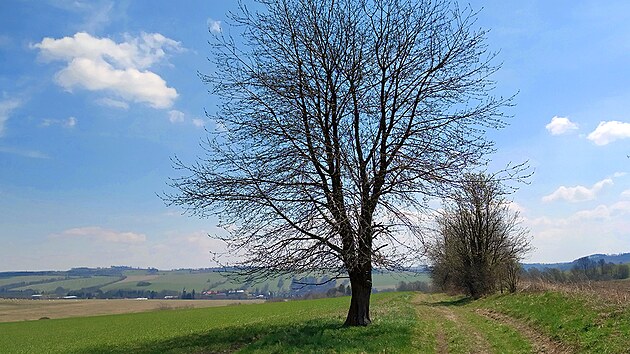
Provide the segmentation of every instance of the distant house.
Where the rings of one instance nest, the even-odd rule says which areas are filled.
[[[61,298],[63,299],[78,299],[78,297],[73,295],[68,295],[70,296],[65,296]]]

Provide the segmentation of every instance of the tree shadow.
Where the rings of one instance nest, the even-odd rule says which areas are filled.
[[[428,304],[431,306],[463,306],[471,303],[476,300],[475,299],[471,297],[465,297],[461,298],[452,300],[443,300],[438,302],[430,303]]]
[[[351,351],[356,352],[375,352],[382,351],[385,344],[392,348],[409,345],[412,338],[412,328],[401,323],[373,324],[367,327],[343,327],[340,322],[333,320],[314,320],[305,322],[282,325],[257,324],[242,326],[233,326],[210,330],[204,333],[178,337],[157,341],[105,346],[99,346],[87,348],[79,353],[229,353],[237,351],[244,353],[254,353],[337,352]]]

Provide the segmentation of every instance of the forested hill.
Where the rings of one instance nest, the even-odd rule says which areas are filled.
[[[626,263],[630,263],[630,253],[622,253],[618,254],[614,254],[610,255],[604,254],[593,254],[585,257],[592,261],[597,262],[603,259],[607,263],[622,264]],[[535,269],[542,270],[546,268],[555,268],[561,270],[569,270],[577,264],[579,259],[577,259],[571,262],[553,263],[526,263],[522,265],[525,270]]]

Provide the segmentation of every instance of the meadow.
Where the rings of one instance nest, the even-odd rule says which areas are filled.
[[[536,352],[559,353],[626,353],[630,345],[630,305],[616,301],[604,301],[587,293],[531,289],[513,294],[491,296],[474,301],[461,297],[442,294],[404,293],[380,293],[372,296],[372,325],[365,328],[345,328],[341,326],[349,303],[349,297],[269,303],[209,308],[161,310],[141,313],[0,323],[0,346],[4,353],[203,353],[229,352],[248,353],[470,353],[529,353]]]

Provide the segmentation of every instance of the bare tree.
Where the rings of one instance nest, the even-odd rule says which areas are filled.
[[[371,322],[369,311],[373,267],[393,268],[411,264],[418,258],[418,227],[413,216],[425,209],[426,198],[443,195],[470,169],[485,163],[494,146],[485,136],[485,130],[504,127],[502,110],[511,100],[492,96],[493,83],[489,78],[498,68],[490,63],[495,55],[486,52],[485,31],[473,29],[476,14],[469,10],[462,11],[450,1],[406,0],[258,0],[262,12],[252,11],[242,3],[238,14],[232,16],[232,30],[241,31],[239,37],[223,32],[213,44],[213,59],[219,70],[214,74],[201,76],[224,101],[216,120],[222,128],[210,133],[204,145],[206,156],[189,165],[175,160],[183,175],[170,183],[179,192],[166,196],[167,201],[203,218],[215,214],[230,234],[222,237],[233,252],[240,254],[245,269],[270,274],[327,271],[350,279],[352,294],[346,325],[366,325]]]
[[[521,226],[518,212],[511,210],[501,183],[491,176],[482,174],[469,174],[461,190],[455,193],[442,211],[437,214],[437,227],[435,237],[428,247],[430,260],[433,266],[433,279],[439,285],[463,290],[469,295],[476,298],[494,291],[499,287],[506,286],[511,292],[515,291],[520,271],[519,260],[531,249],[527,230]]]

